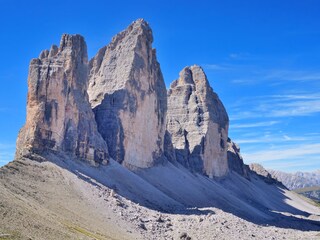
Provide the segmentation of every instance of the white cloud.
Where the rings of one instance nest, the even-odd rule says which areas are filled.
[[[219,64],[204,64],[203,67],[208,70],[230,70],[230,66]]]
[[[304,71],[300,71],[282,70],[269,70],[266,75],[264,79],[279,80],[299,81],[315,81],[320,80],[320,72]]]
[[[260,69],[256,66],[250,65],[245,66],[240,66],[246,69],[247,73],[246,75],[242,74],[242,78],[232,80],[231,82],[235,84],[245,85],[262,84],[267,84],[273,86],[284,84],[292,82],[298,82],[302,83],[307,82],[311,82],[318,83],[320,79],[320,71],[309,71],[305,70],[297,71],[282,69]],[[239,67],[234,67],[233,70],[240,73],[244,70]]]
[[[258,81],[258,79],[243,78],[241,78],[243,79],[234,79],[231,81],[234,85],[235,84],[250,85],[255,84],[260,81]]]
[[[15,149],[15,144],[0,143],[0,166],[5,164],[14,159]]]
[[[296,167],[301,167],[314,166],[317,162],[315,161],[319,159],[310,158],[313,160],[311,162],[309,158],[309,161],[292,161],[286,162],[272,163],[272,168],[270,169],[277,169],[282,168],[284,169]],[[266,163],[265,165],[267,165]]]
[[[245,128],[249,128],[262,127],[271,126],[279,123],[279,121],[268,121],[264,122],[249,123],[243,124],[235,124],[231,125],[231,129]]]
[[[271,110],[270,115],[272,117],[278,117],[299,116],[306,116],[310,115],[314,113],[319,113],[320,111],[320,100],[308,100],[304,101],[300,101],[284,102],[279,102],[273,105],[277,108],[273,108],[273,110]]]
[[[254,97],[242,99],[236,102],[233,107],[230,108],[230,120],[236,120],[252,118],[274,118],[294,116],[308,116],[312,115],[316,113],[320,113],[320,94],[316,93],[310,94],[302,94],[280,95],[274,95]],[[247,109],[247,111],[243,111],[242,109]]]
[[[281,149],[271,150],[263,150],[255,152],[247,153],[242,154],[246,162],[251,162],[249,163],[256,162],[266,162],[283,160],[287,161],[289,160],[303,158],[307,160],[309,155],[318,155],[320,161],[320,144],[303,144],[305,145],[283,146],[282,145]]]
[[[258,138],[250,138],[236,139],[235,142],[239,144],[243,144],[262,143],[282,143],[293,142],[312,141],[316,139],[313,137],[290,137],[287,135],[270,135],[266,134],[265,136]]]
[[[0,143],[0,150],[7,149],[14,149],[15,148],[15,144]]]
[[[253,58],[253,56],[251,54],[247,53],[239,52],[241,53],[233,53],[229,54],[229,58],[232,60],[248,60]]]

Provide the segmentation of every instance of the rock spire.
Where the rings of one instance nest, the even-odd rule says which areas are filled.
[[[126,166],[136,168],[144,168],[153,166],[156,162],[163,161],[163,150],[166,118],[167,102],[166,89],[159,64],[156,58],[156,52],[152,47],[153,37],[151,29],[146,21],[139,19],[131,24],[128,28],[115,36],[110,44],[99,50],[95,57],[91,60],[89,65],[90,69],[89,77],[90,79],[88,92],[91,105],[94,110],[99,132],[106,141],[108,145],[109,152],[111,157]]]
[[[227,151],[227,146],[229,119],[224,107],[217,95],[212,89],[202,68],[196,65],[184,68],[180,73],[179,78],[172,83],[168,92],[168,103],[167,130],[171,135],[172,141],[176,154],[176,158],[180,163],[193,171],[204,173],[210,177],[221,177],[227,174],[228,170]]]
[[[19,134],[17,142],[17,149],[16,156],[22,156],[32,152],[40,153],[44,153],[48,151],[63,153],[76,158],[85,160],[95,164],[107,160],[108,154],[106,143],[98,132],[93,112],[88,100],[87,89],[87,71],[88,67],[87,48],[83,37],[79,35],[73,35],[63,34],[59,47],[53,45],[50,50],[42,51],[39,57],[31,61],[29,69],[28,84],[27,111],[27,117],[26,122]]]

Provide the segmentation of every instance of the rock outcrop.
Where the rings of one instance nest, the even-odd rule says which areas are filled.
[[[159,64],[156,58],[156,51],[152,49],[153,35],[148,23],[143,20],[137,20],[130,25],[126,30],[120,33],[113,38],[111,43],[99,50],[95,57],[90,62],[90,79],[88,91],[90,102],[94,111],[99,131],[107,143],[110,156],[117,161],[130,168],[147,168],[164,159],[163,156],[167,101],[166,89]]]
[[[253,163],[249,165],[250,170],[257,175],[267,183],[270,184],[281,184],[282,186],[282,183],[281,183],[274,178],[272,176],[262,165],[255,163]]]
[[[104,164],[108,156],[107,145],[98,132],[94,117],[94,115],[88,100],[87,90],[88,80],[87,76],[88,61],[86,44],[83,37],[79,35],[71,35],[63,34],[59,48],[53,44],[50,50],[43,51],[38,58],[32,60],[29,67],[27,109],[27,116],[26,123],[18,135],[16,157],[25,155],[31,153],[44,153],[47,151],[52,151],[66,154],[72,157],[89,161],[94,164],[103,162]]]
[[[227,174],[228,170],[227,150],[227,146],[229,119],[224,107],[217,95],[210,86],[206,76],[201,67],[195,66],[184,68],[180,73],[180,77],[172,83],[168,92],[168,102],[167,129],[171,136],[173,145],[175,149],[177,161],[193,171],[203,173],[211,177],[221,177]]]
[[[244,177],[248,178],[249,180],[249,171],[248,166],[244,164],[243,159],[240,153],[240,147],[234,142],[229,138],[228,137],[227,146],[227,154],[229,170],[233,171]]]

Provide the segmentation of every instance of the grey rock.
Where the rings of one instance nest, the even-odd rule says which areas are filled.
[[[152,32],[147,22],[140,19],[131,24],[127,29],[115,36],[110,44],[100,49],[96,55],[90,62],[90,79],[88,91],[90,102],[94,110],[99,132],[106,141],[108,145],[109,153],[111,157],[129,168],[145,168],[150,167],[164,160],[164,141],[167,104],[166,89],[159,64],[156,58],[156,53],[152,46],[153,39]]]
[[[203,173],[211,177],[220,177],[225,176],[228,172],[227,146],[229,119],[224,107],[218,96],[211,88],[204,72],[201,67],[196,65],[184,68],[180,73],[180,77],[172,83],[168,92],[168,101],[167,130],[171,136],[173,145],[175,149],[176,157],[177,161],[193,171]]]
[[[106,162],[108,156],[107,145],[97,130],[93,112],[89,103],[87,92],[87,72],[88,64],[86,43],[81,35],[70,35],[64,34],[61,40],[60,47],[52,46],[50,52],[46,50],[41,53],[38,59],[32,59],[29,69],[28,84],[27,115],[26,123],[18,135],[16,157],[20,157],[24,155],[36,152],[42,154],[48,151],[58,152],[94,163]]]
[[[240,147],[234,142],[229,138],[228,137],[227,146],[227,154],[229,170],[233,171],[244,177],[249,179],[249,173],[248,169],[244,164],[243,159],[240,153]]]
[[[249,165],[250,170],[257,175],[267,183],[270,184],[278,184],[276,183],[282,184],[279,182],[271,176],[271,175],[262,165],[255,163],[253,163]]]

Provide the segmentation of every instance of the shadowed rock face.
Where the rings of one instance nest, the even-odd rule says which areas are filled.
[[[229,170],[233,171],[239,174],[240,175],[245,177],[249,179],[249,173],[248,166],[244,165],[242,155],[241,157],[240,151],[240,147],[229,138],[228,137],[227,146],[227,153]]]
[[[59,48],[53,44],[50,50],[43,51],[38,58],[32,60],[29,67],[28,86],[27,113],[26,123],[19,133],[17,144],[17,149],[16,156],[22,156],[34,152],[41,153],[51,150],[58,152],[65,153],[71,156],[89,161],[93,163],[98,162],[102,162],[108,158],[106,143],[98,132],[91,107],[88,100],[87,89],[87,72],[88,64],[86,43],[81,35],[71,35],[63,34]]]
[[[280,184],[282,187],[282,183],[277,180],[271,176],[271,175],[262,165],[255,163],[253,163],[249,165],[249,169],[254,173],[257,175],[267,183],[270,184]]]
[[[88,91],[90,102],[94,111],[99,131],[108,144],[109,153],[111,157],[129,168],[134,167],[144,168],[153,166],[156,162],[161,161],[164,155],[163,150],[164,141],[167,103],[166,93],[166,89],[159,64],[156,58],[156,53],[152,46],[153,38],[151,29],[144,20],[137,20],[130,25],[126,30],[120,33],[113,38],[111,43],[99,50],[95,57],[90,61],[89,86]]]
[[[176,159],[186,167],[194,171],[203,173],[211,177],[215,176],[220,177],[226,175],[228,171],[227,149],[228,129],[229,122],[227,114],[223,105],[216,94],[209,85],[207,78],[201,67],[195,66],[184,68],[180,73],[180,77],[172,83],[168,92],[168,101],[167,130],[171,135],[176,154]]]

